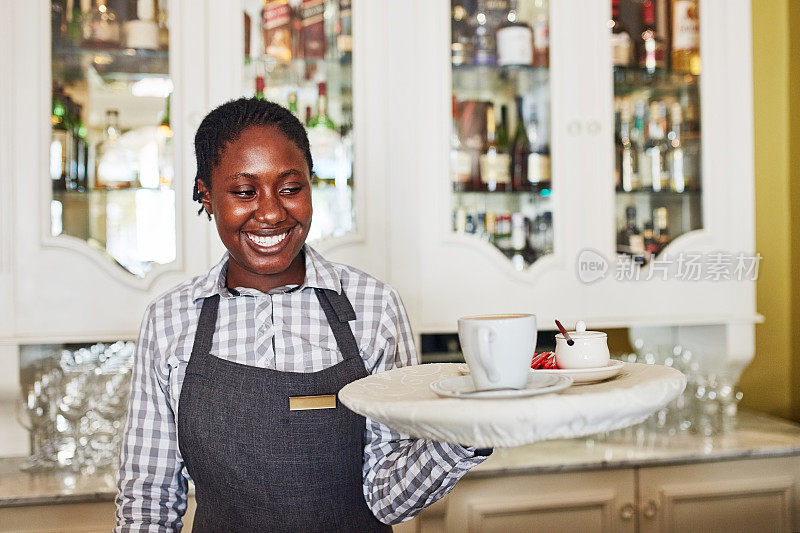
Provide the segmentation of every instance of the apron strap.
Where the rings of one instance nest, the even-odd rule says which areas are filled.
[[[348,322],[356,319],[356,314],[348,298],[343,292],[340,294],[332,290],[327,289],[315,288],[315,293],[324,312],[344,359],[355,358],[360,358],[360,354],[358,349],[358,345]]]
[[[216,294],[204,299],[201,310],[191,354],[191,358],[202,357],[210,353],[215,330],[219,304],[220,295]]]

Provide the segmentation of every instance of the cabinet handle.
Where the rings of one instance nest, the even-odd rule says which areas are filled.
[[[635,506],[631,503],[625,503],[620,509],[620,518],[626,521],[630,520],[634,517],[635,513]]]
[[[649,500],[643,507],[643,514],[646,518],[651,519],[655,518],[658,512],[658,506],[657,502],[653,500]]]
[[[570,135],[575,136],[581,133],[581,121],[575,120],[568,123],[567,127],[567,131]]]
[[[595,135],[599,133],[601,129],[601,127],[600,123],[596,120],[592,120],[590,121],[589,121],[586,128],[588,133],[592,135]]]

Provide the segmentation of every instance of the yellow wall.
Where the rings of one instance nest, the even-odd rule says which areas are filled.
[[[800,315],[800,251],[791,236],[800,236],[800,174],[797,169],[800,153],[800,101],[798,94],[800,76],[799,37],[797,24],[800,20],[800,3],[796,0],[752,0],[756,203],[756,247],[763,257],[757,283],[757,309],[767,320],[756,328],[756,356],[742,376],[740,385],[744,393],[743,406],[800,420],[800,330],[797,319]]]

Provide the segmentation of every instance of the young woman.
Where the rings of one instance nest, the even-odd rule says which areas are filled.
[[[208,273],[185,282],[155,300],[146,311],[138,344],[130,403],[118,478],[117,531],[159,531],[180,530],[189,479],[193,480],[197,505],[193,529],[200,531],[390,531],[389,525],[408,519],[449,492],[460,477],[483,460],[490,451],[404,437],[337,404],[334,396],[343,385],[373,373],[416,363],[416,354],[406,314],[396,290],[353,267],[330,263],[305,243],[312,217],[310,177],[313,164],[305,129],[289,111],[272,102],[241,98],[222,105],[206,115],[195,136],[197,167],[195,198],[215,224],[228,253]],[[322,396],[330,409],[291,410],[289,397]]]

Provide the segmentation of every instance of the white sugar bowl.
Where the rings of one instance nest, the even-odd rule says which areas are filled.
[[[578,321],[574,332],[567,332],[574,342],[571,347],[562,333],[556,334],[556,361],[559,367],[565,369],[577,369],[606,367],[611,359],[607,343],[607,334],[599,331],[586,331],[586,324],[582,321]]]

